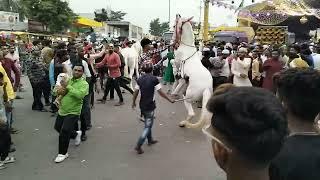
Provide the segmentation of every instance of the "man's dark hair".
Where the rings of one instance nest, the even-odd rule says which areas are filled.
[[[261,88],[243,87],[233,87],[221,95],[213,96],[208,103],[207,109],[214,114],[211,123],[216,130],[222,134],[231,145],[234,148],[249,161],[259,165],[265,165],[271,161],[278,153],[280,151],[287,134],[287,123],[285,110],[279,100],[270,92]]]
[[[301,54],[306,55],[307,55],[307,56],[312,54],[312,51],[310,49],[309,44],[302,44],[301,47]]]
[[[32,42],[33,46],[36,46],[40,43],[42,42],[39,40],[35,40]]]
[[[148,44],[152,44],[151,40],[147,39],[149,38],[145,38],[141,40],[141,44],[142,48],[146,48],[144,47],[148,45]]]
[[[296,44],[292,45],[289,47],[295,49],[296,52],[299,53],[301,52],[301,48],[300,45]]]
[[[314,122],[315,118],[320,111],[320,73],[319,71],[308,68],[303,69],[299,68],[294,68],[281,72],[278,78],[277,77],[276,85],[280,99],[285,101],[290,111],[295,115],[301,118]]]
[[[77,63],[78,64],[74,64],[72,67],[73,70],[76,66],[78,66],[82,67],[83,72],[84,71],[84,67],[83,64]]]
[[[52,41],[47,39],[43,41],[43,45],[46,46],[50,46],[52,43]]]
[[[67,46],[65,42],[61,41],[59,43],[58,41],[57,49],[65,49]]]

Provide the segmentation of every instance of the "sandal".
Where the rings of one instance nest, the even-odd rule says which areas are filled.
[[[7,157],[3,162],[4,164],[13,163],[16,161],[14,157]]]
[[[0,170],[5,169],[6,168],[4,163],[0,161]]]

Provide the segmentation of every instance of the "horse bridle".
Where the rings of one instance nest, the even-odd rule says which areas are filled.
[[[193,47],[195,48],[197,47],[193,45],[189,45],[185,43],[181,40],[182,30],[184,24],[191,21],[191,19],[183,22],[183,20],[181,26],[182,27],[178,27],[178,24],[179,18],[182,18],[180,17],[176,19],[175,34],[176,32],[175,37],[176,35],[175,43],[175,47],[179,47],[180,45],[180,43],[184,45],[189,47]]]

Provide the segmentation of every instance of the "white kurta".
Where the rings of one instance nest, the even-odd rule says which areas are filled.
[[[249,58],[244,58],[244,60],[242,61],[238,58],[237,60],[233,60],[232,63],[231,71],[234,76],[233,80],[233,84],[236,86],[252,86],[251,82],[248,77],[248,71],[249,71],[251,63],[251,59]],[[247,76],[246,78],[242,78],[240,75],[240,74],[244,74]]]

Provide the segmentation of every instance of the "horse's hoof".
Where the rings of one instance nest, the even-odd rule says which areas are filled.
[[[183,121],[179,123],[179,127],[184,128],[186,127],[186,121]]]

